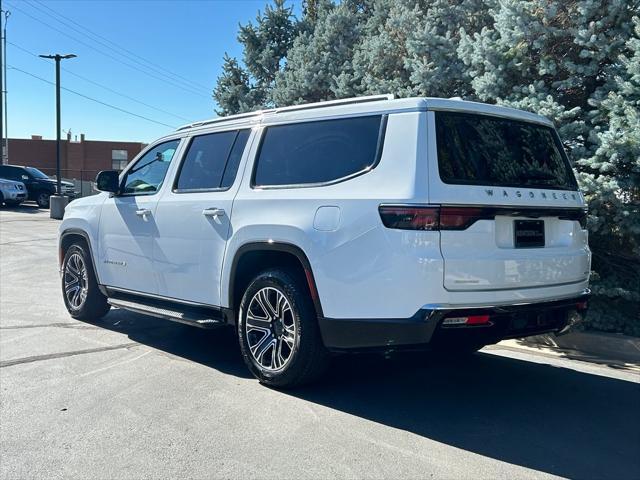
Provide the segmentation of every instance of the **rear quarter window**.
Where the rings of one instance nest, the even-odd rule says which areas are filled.
[[[252,185],[256,187],[275,186],[301,186],[334,182],[369,170],[375,166],[381,150],[384,133],[385,117],[378,115],[334,120],[317,121],[267,127],[263,137],[254,172]]]

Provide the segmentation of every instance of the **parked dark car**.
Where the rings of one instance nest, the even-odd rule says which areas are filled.
[[[0,178],[23,182],[27,188],[28,194],[28,199],[34,201],[42,208],[49,208],[49,197],[56,193],[56,180],[49,177],[37,168],[11,165],[0,165]],[[62,194],[74,199],[76,195],[73,183],[66,181],[62,181]]]

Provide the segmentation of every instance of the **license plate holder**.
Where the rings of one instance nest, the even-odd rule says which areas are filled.
[[[514,244],[515,248],[540,248],[545,246],[545,235],[544,220],[514,220]]]

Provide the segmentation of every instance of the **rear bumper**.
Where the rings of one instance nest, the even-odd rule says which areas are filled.
[[[590,295],[590,290],[586,289],[579,294],[564,298],[541,302],[503,305],[464,305],[460,306],[426,305],[410,318],[398,319],[350,319],[320,318],[319,325],[325,346],[333,351],[407,348],[429,349],[430,345],[462,342],[482,344],[492,344],[504,339],[524,337],[549,332],[560,332],[576,319],[576,314],[581,317],[586,313],[585,303]],[[459,317],[466,315],[489,315],[489,322],[481,325],[468,325],[445,326],[442,322],[449,317]]]

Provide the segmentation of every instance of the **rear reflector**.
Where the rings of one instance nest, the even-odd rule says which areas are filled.
[[[473,315],[471,316],[457,317],[453,317],[447,318],[443,320],[443,325],[447,326],[462,325],[481,325],[489,323],[489,315]]]
[[[578,311],[582,311],[587,310],[588,306],[588,302],[586,301],[581,301],[583,302],[579,302],[576,304],[576,308]]]

